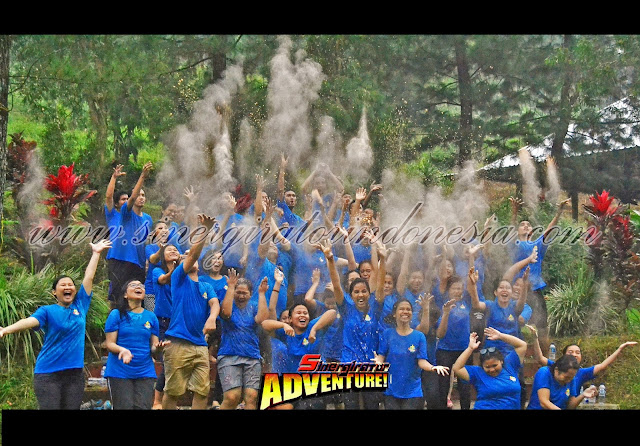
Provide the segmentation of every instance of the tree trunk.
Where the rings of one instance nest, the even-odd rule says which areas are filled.
[[[563,84],[561,90],[560,102],[558,112],[558,117],[556,122],[551,150],[551,154],[560,168],[563,162],[563,145],[566,138],[571,120],[572,110],[572,102],[570,94],[573,88],[573,78],[572,67],[566,62],[564,68]],[[569,52],[573,43],[574,38],[570,35],[565,35],[563,42],[563,47],[565,51]]]
[[[472,130],[472,105],[473,107],[471,78],[469,72],[466,49],[465,37],[455,38],[455,49],[458,78],[460,101],[460,137],[459,146],[458,165],[461,166],[471,158]]]
[[[0,221],[3,217],[4,193],[6,185],[7,165],[7,139],[8,115],[9,66],[11,42],[12,37],[9,35],[0,35]]]

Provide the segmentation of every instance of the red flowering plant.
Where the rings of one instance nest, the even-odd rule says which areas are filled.
[[[79,205],[95,195],[97,191],[87,189],[89,178],[88,174],[77,175],[73,172],[74,168],[74,162],[69,166],[60,166],[57,176],[49,174],[45,180],[45,189],[54,195],[42,202],[49,207],[50,224],[54,225],[60,225],[67,224],[74,220],[73,213],[78,209]]]
[[[604,252],[603,241],[606,236],[607,227],[614,217],[620,213],[620,206],[613,203],[615,198],[604,189],[600,194],[594,194],[589,196],[589,200],[590,204],[585,204],[584,207],[589,225],[585,241],[589,249],[589,259],[593,267],[596,278],[602,277],[603,268]]]

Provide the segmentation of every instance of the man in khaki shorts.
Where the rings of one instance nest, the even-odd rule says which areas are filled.
[[[219,301],[212,286],[198,280],[198,259],[207,237],[198,234],[198,242],[192,246],[182,263],[175,267],[171,275],[172,312],[170,325],[166,332],[166,344],[164,351],[165,383],[163,401],[163,409],[175,409],[179,398],[188,390],[193,392],[192,410],[206,409],[210,386],[210,368],[208,347],[205,335],[216,329],[216,319],[220,311]],[[198,216],[198,226],[204,226],[208,233],[216,220],[202,214]]]

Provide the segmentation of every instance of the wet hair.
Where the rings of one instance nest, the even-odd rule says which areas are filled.
[[[349,294],[351,295],[356,284],[362,283],[365,284],[366,288],[369,293],[371,292],[370,289],[369,284],[367,280],[360,277],[353,280],[349,288]]]
[[[552,376],[556,368],[560,373],[565,373],[572,369],[579,370],[580,366],[577,359],[571,355],[563,355],[553,364],[548,366],[552,374]]]
[[[250,294],[251,294],[253,290],[253,286],[251,281],[249,279],[242,277],[238,279],[236,286],[236,290],[237,288],[237,287],[243,285],[247,287]]]
[[[129,193],[126,191],[122,190],[120,191],[116,191],[113,196],[114,200],[114,205],[118,204],[117,203],[123,195],[127,195],[128,197]]]
[[[304,306],[307,310],[310,316],[310,318],[313,313],[314,312],[310,309],[308,304],[303,300],[302,299],[298,300],[296,299],[291,305],[288,309],[290,318],[293,313],[293,311],[296,307],[300,306]]]
[[[67,278],[71,279],[75,287],[75,281],[68,275],[60,275],[54,279],[52,286],[52,290],[55,291],[59,281],[65,278]]]
[[[206,272],[210,272],[212,270],[213,264],[212,260],[215,255],[220,254],[222,255],[223,262],[220,270],[220,274],[225,275],[228,273],[228,267],[224,263],[224,257],[221,250],[209,250],[202,259],[202,270]]]
[[[464,284],[463,279],[459,276],[454,274],[447,280],[446,291],[448,292],[451,286],[455,283],[462,283],[464,289]]]
[[[492,351],[488,351],[483,354],[480,355],[480,363],[481,365],[486,361],[490,359],[496,359],[503,362],[504,360],[504,356],[502,352],[496,347],[492,347],[496,349]]]
[[[412,302],[405,298],[400,298],[398,299],[397,299],[392,308],[391,312],[384,318],[384,322],[392,326],[396,326],[396,320],[394,317],[397,311],[398,306],[402,303],[407,302],[411,306],[412,312],[414,308]]]
[[[373,269],[373,264],[371,260],[372,259],[364,259],[366,260],[362,260],[358,265],[358,272],[360,272],[360,270],[363,264],[369,264]]]
[[[177,245],[170,243],[169,243],[159,249],[160,263],[160,267],[166,274],[169,270],[165,259],[165,249],[170,246],[177,248],[179,253],[180,251]],[[179,262],[178,265],[180,264]]]

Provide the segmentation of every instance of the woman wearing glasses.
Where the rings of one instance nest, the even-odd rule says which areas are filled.
[[[109,352],[106,365],[105,376],[108,380],[108,384],[114,409],[151,409],[154,396],[154,384],[157,377],[152,356],[162,349],[163,343],[159,343],[159,322],[155,314],[141,306],[145,296],[145,285],[135,278],[124,285],[124,300],[117,309],[112,310],[105,323],[106,347]]]
[[[474,409],[481,410],[494,409],[503,410],[520,410],[521,391],[520,382],[518,376],[522,366],[527,347],[526,342],[515,336],[503,333],[489,326],[483,331],[486,339],[507,343],[514,349],[505,356],[497,347],[487,347],[480,350],[480,366],[466,365],[474,352],[481,345],[476,332],[470,333],[468,346],[460,355],[451,368],[460,381],[470,383],[475,389],[477,394]]]

